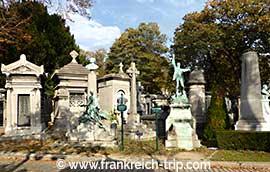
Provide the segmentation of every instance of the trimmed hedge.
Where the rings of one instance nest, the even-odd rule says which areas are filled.
[[[216,135],[217,143],[218,147],[222,149],[233,150],[250,150],[263,151],[270,152],[270,132],[256,131],[242,131],[226,130],[224,131],[216,131]]]

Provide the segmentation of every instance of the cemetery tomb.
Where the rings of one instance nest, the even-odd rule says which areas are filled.
[[[3,107],[3,100],[1,106],[6,109],[5,126],[5,135],[15,135],[36,134],[40,133],[43,128],[47,125],[45,119],[41,116],[46,115],[41,111],[43,103],[42,104],[43,88],[44,70],[43,66],[38,66],[26,60],[26,55],[22,54],[19,60],[8,65],[1,64],[1,69],[2,73],[6,75],[6,86],[5,84],[6,92],[6,105],[7,106]]]

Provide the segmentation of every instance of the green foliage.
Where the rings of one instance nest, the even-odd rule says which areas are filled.
[[[230,130],[226,131],[217,131],[216,134],[218,147],[222,149],[237,150],[250,150],[263,151],[270,152],[270,132],[248,131],[235,131]]]
[[[228,129],[230,125],[228,116],[226,114],[226,107],[225,102],[223,97],[219,96],[220,95],[216,92],[218,91],[213,91],[213,94],[211,100],[210,106],[208,110],[207,119],[207,121],[204,129],[204,133],[203,135],[205,140],[210,141],[215,141],[216,137],[216,130],[221,130]]]
[[[52,98],[54,95],[55,89],[54,91],[55,85],[56,87],[54,80],[53,82],[52,78],[50,74],[47,79],[45,81],[45,92],[46,96]]]
[[[49,15],[46,8],[41,4],[35,1],[34,2],[28,1],[21,1],[23,2],[12,3],[6,10],[2,11],[3,13],[1,19],[9,16],[11,12],[16,15],[21,19],[15,22],[26,21],[22,27],[17,31],[24,33],[21,35],[13,35],[17,43],[6,41],[1,44],[0,53],[0,63],[9,64],[19,59],[20,54],[26,54],[27,60],[37,65],[44,65],[45,72],[51,74],[55,71],[55,69],[59,68],[70,62],[71,58],[69,54],[73,49],[79,51],[79,47],[75,43],[73,36],[69,33],[69,28],[65,26],[65,22],[60,16],[56,15]],[[52,96],[53,94],[54,83],[51,81],[45,81],[46,94]],[[87,63],[85,56],[81,56],[77,58],[80,62]],[[3,77],[1,77],[0,87],[3,87],[4,85]],[[2,20],[5,25],[7,21]]]
[[[175,54],[177,60],[181,61],[185,65],[194,66],[196,65],[204,69],[209,89],[214,85],[217,84],[232,96],[237,96],[239,95],[241,64],[240,57],[247,49],[252,49],[260,53],[265,53],[270,52],[270,10],[269,12],[270,1],[266,0],[248,0],[244,1],[224,0],[210,0],[202,11],[188,14],[183,18],[184,22],[175,30],[174,44],[172,48]],[[267,57],[260,56],[260,69],[262,78],[262,82],[266,82],[270,77],[270,73],[266,71],[270,71],[269,60],[269,56]]]
[[[124,64],[124,70],[127,70],[133,60],[136,64],[137,69],[141,72],[137,80],[141,81],[145,91],[151,93],[161,93],[162,88],[166,89],[170,80],[169,71],[169,64],[165,56],[168,51],[167,47],[165,46],[166,40],[166,36],[159,31],[159,26],[155,23],[141,23],[136,29],[132,28],[127,29],[114,43],[110,49],[110,51],[108,54],[108,58],[106,61],[106,72],[108,73],[113,72],[118,73],[120,61]]]
[[[110,119],[109,117],[110,121],[111,122],[116,121],[117,123],[118,126],[119,124],[118,115],[120,115],[114,112],[110,112]]]

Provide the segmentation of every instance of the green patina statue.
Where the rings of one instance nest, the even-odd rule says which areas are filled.
[[[180,63],[178,62],[176,66],[175,58],[173,55],[172,63],[174,67],[173,81],[174,80],[176,80],[176,93],[173,97],[173,102],[178,103],[182,102],[183,103],[187,103],[188,101],[186,93],[184,89],[184,78],[183,73],[186,72],[190,71],[190,69],[188,68],[182,68],[180,67]]]
[[[104,127],[102,123],[101,124],[101,119],[108,119],[107,115],[106,114],[99,111],[99,105],[96,96],[92,93],[94,92],[90,92],[90,95],[89,95],[86,107],[86,111],[79,117],[79,123],[90,123],[94,125],[97,124],[99,127],[104,129]]]

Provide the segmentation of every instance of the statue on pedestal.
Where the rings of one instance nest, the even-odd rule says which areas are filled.
[[[174,80],[176,80],[176,93],[174,97],[173,96],[173,101],[176,102],[188,103],[188,99],[186,93],[184,89],[184,78],[183,73],[186,72],[187,72],[191,70],[188,68],[180,68],[181,64],[178,62],[176,66],[175,58],[173,55],[172,63],[174,67],[173,81]]]

